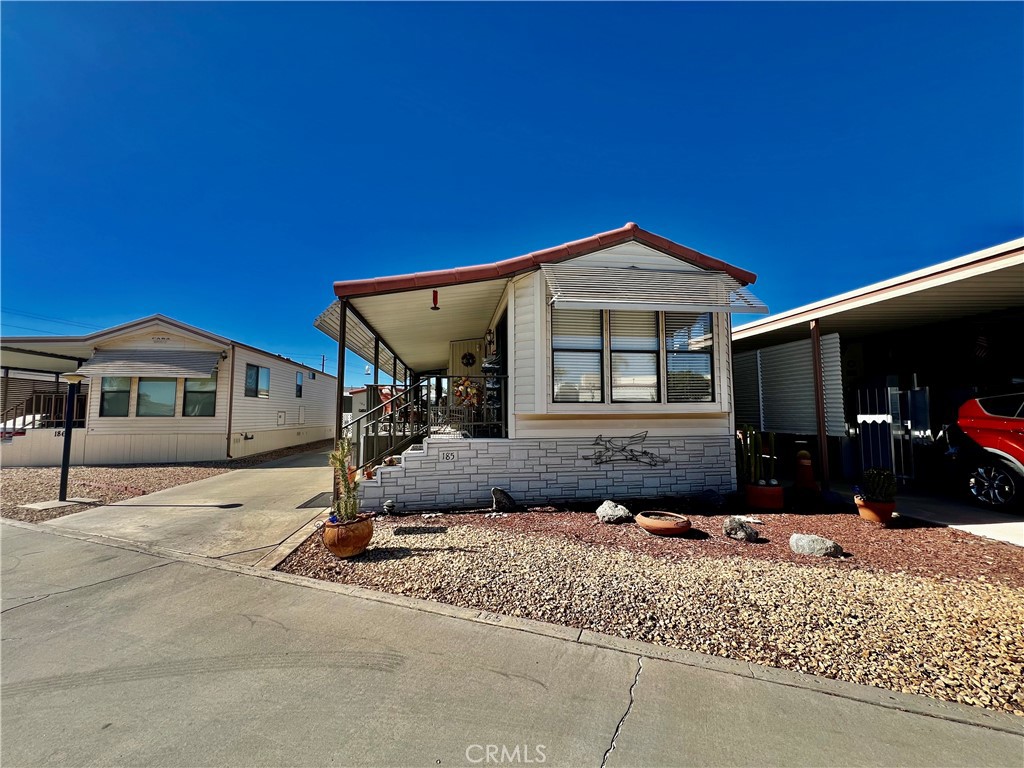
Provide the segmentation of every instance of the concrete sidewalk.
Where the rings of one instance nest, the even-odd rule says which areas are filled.
[[[252,565],[264,559],[292,535],[318,516],[326,508],[297,508],[320,493],[331,490],[331,470],[328,466],[328,450],[298,454],[245,469],[241,469],[110,505],[98,507],[49,521],[45,525],[121,540],[155,545],[179,552],[219,558]]]
[[[41,526],[2,523],[3,574],[2,765],[278,766],[283,765],[451,766],[511,762],[569,766],[654,766],[663,765],[1022,766],[1024,724],[1009,716],[615,639],[263,571],[222,561],[164,554],[133,545],[102,543]]]

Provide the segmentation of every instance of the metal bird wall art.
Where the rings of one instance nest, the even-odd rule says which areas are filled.
[[[594,464],[599,465],[616,461],[633,461],[654,467],[668,462],[662,458],[646,450],[642,446],[649,432],[645,431],[625,438],[605,438],[599,435],[592,445],[599,447],[599,451],[584,457],[593,460]]]

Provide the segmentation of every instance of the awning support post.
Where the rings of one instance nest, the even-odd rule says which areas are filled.
[[[823,369],[819,321],[813,318],[810,323],[812,354],[812,362],[815,398],[817,437],[822,490],[828,491],[830,482],[828,444],[824,394]]]
[[[339,301],[340,307],[340,314],[338,342],[337,383],[336,406],[335,444],[342,438],[342,430],[344,418],[344,386],[346,343],[347,319],[348,300],[342,297]]]
[[[375,334],[374,337],[374,348],[373,371],[373,382],[375,393],[379,393],[379,371],[380,349],[380,337]]]

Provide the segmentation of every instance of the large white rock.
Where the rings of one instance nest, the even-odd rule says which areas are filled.
[[[604,523],[612,523],[627,522],[632,520],[633,516],[627,508],[612,501],[606,499],[595,512],[600,521]]]

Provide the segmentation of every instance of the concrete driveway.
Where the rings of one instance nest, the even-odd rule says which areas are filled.
[[[297,508],[318,494],[331,489],[331,471],[327,464],[328,451],[316,451],[296,455],[147,495],[73,514],[45,523],[58,529],[76,531],[124,541],[144,543],[179,552],[224,559],[252,565],[272,554],[278,546],[321,514],[325,508]]]
[[[1024,515],[1014,512],[1001,512],[984,509],[959,500],[914,494],[901,494],[897,500],[897,509],[901,515],[947,526],[980,536],[1017,545],[1024,546]]]
[[[58,529],[4,521],[2,530],[3,647],[0,763],[6,766],[463,766],[530,763],[551,766],[992,766],[1020,768],[1024,747],[1021,719],[933,700],[597,635],[336,585],[186,555],[170,556],[107,540],[86,541]]]

